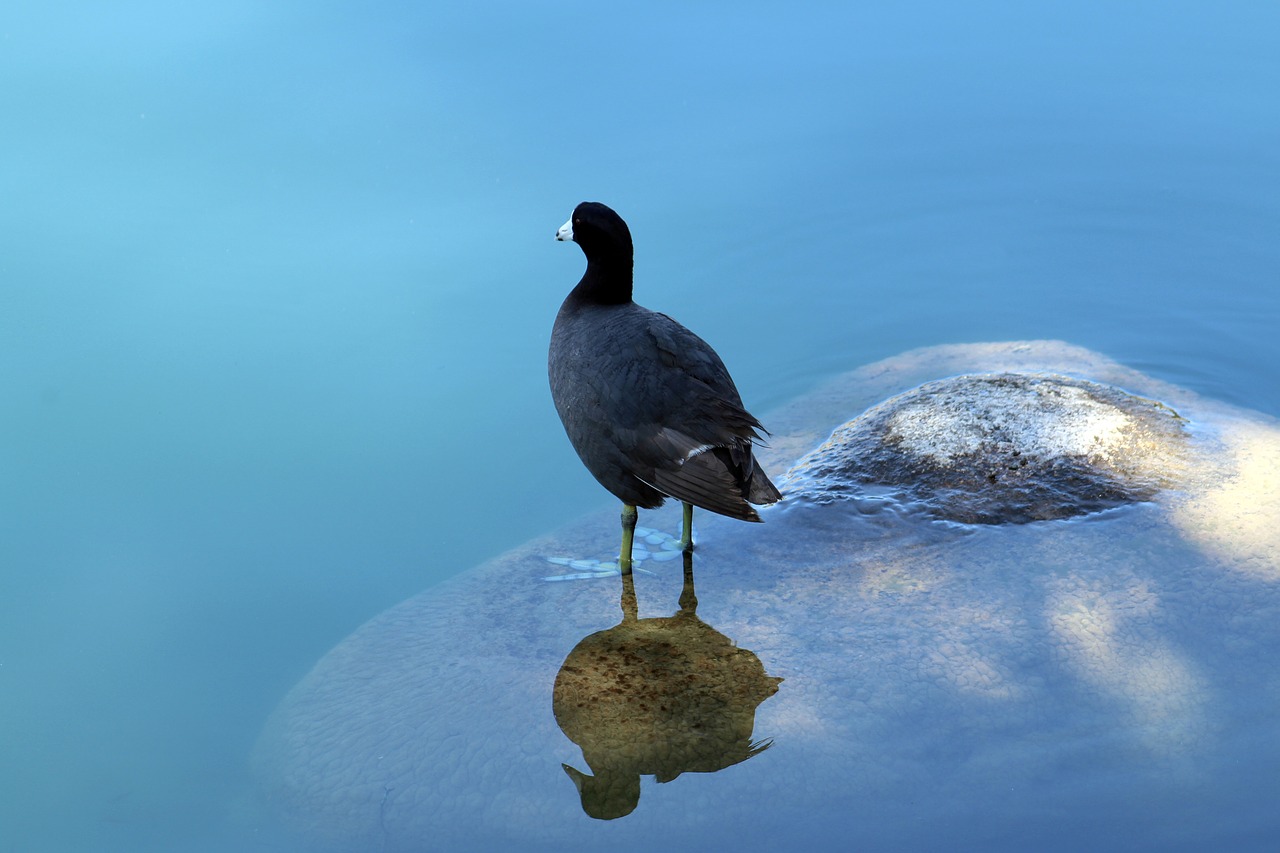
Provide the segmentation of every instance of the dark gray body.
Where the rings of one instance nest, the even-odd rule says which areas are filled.
[[[751,504],[770,504],[782,496],[755,463],[752,447],[762,426],[743,408],[740,396],[722,360],[706,342],[667,316],[632,302],[633,247],[629,230],[619,215],[600,203],[583,202],[557,237],[579,243],[588,261],[587,270],[561,306],[553,330],[548,359],[551,392],[568,437],[586,467],[604,487],[628,505],[655,509],[669,496],[698,507],[743,520],[760,521]]]
[[[553,330],[549,354],[549,378],[553,399],[572,445],[596,480],[625,503],[644,508],[658,507],[667,495],[734,518],[758,520],[750,503],[773,503],[780,495],[755,464],[751,446],[759,424],[742,406],[740,395],[719,357],[703,340],[667,316],[630,302],[613,305],[588,304],[571,295],[562,305]]]

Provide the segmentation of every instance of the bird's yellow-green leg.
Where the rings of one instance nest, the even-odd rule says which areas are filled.
[[[622,575],[630,575],[632,571],[632,547],[635,527],[637,522],[638,512],[634,505],[624,504],[621,512],[622,532],[622,544],[619,559],[619,570]]]
[[[692,551],[694,546],[692,534],[693,505],[684,501],[682,505],[683,511],[682,536],[679,543],[681,550],[687,552]]]

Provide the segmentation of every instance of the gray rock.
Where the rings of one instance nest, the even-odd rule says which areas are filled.
[[[933,517],[968,523],[1019,523],[1072,517],[1151,498],[1184,468],[1185,421],[1165,405],[1101,384],[1059,375],[1000,373],[961,376],[930,382],[880,404],[841,427],[824,444],[801,460],[793,471],[798,493],[819,503],[860,494],[870,488],[879,496],[887,485],[898,500],[916,502]]]

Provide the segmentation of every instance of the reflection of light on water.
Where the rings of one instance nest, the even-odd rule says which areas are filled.
[[[996,700],[1023,700],[1026,696],[1026,690],[1008,671],[989,647],[989,643],[975,642],[973,626],[984,625],[997,632],[1004,632],[1008,628],[996,616],[980,608],[960,607],[953,612],[953,622],[944,627],[937,646],[926,653],[925,670],[927,675],[960,693]]]
[[[836,722],[820,714],[815,704],[810,702],[782,703],[772,707],[766,704],[762,706],[760,716],[762,720],[767,720],[767,730],[781,741],[788,737],[798,738],[802,737],[815,741],[828,740],[839,737],[848,737],[847,733],[840,732]],[[788,676],[788,681],[799,680],[798,689],[803,692],[807,686],[811,691],[814,686],[806,683],[802,676]]]
[[[1226,470],[1225,477],[1204,491],[1192,490],[1172,508],[1171,518],[1185,537],[1224,561],[1233,568],[1263,580],[1280,581],[1280,430],[1264,424],[1245,422],[1229,422],[1223,426],[1221,438]]]
[[[1052,585],[1045,610],[1051,632],[1066,655],[1068,665],[1082,678],[1128,708],[1148,748],[1161,753],[1179,752],[1196,741],[1203,729],[1203,690],[1199,680],[1177,651],[1159,639],[1152,629],[1158,618],[1159,600],[1146,582],[1135,577],[1116,579],[1118,585],[1106,589],[1098,579],[1086,579],[1073,575]]]
[[[998,604],[949,600],[946,617],[932,624],[933,631],[923,643],[914,638],[901,650],[904,658],[915,660],[921,680],[964,694],[996,700],[1017,700],[1025,697],[1026,688],[1010,675],[999,651],[991,647],[991,637],[1007,635],[1011,630],[1009,614],[1002,612]],[[931,560],[920,550],[905,558],[878,560],[867,564],[858,586],[863,601],[890,608],[900,608],[910,603],[916,608],[926,608],[946,597],[947,576],[945,559],[936,553]]]
[[[859,581],[859,586],[863,596],[867,598],[877,598],[888,595],[911,595],[929,591],[937,581],[931,572],[917,564],[906,562],[878,562],[868,564]]]

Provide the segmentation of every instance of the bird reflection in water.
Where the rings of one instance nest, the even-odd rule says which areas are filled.
[[[568,654],[554,684],[553,713],[564,734],[579,746],[594,776],[562,764],[580,793],[582,808],[592,818],[612,820],[633,812],[640,798],[640,775],[654,775],[658,782],[670,782],[684,772],[714,772],[751,758],[772,745],[772,738],[752,742],[756,707],[776,692],[782,679],[768,676],[756,655],[740,647],[697,617],[691,553],[684,553],[684,584],[677,613],[669,617],[639,619],[633,576],[622,575],[622,621],[617,626],[587,636]]]

